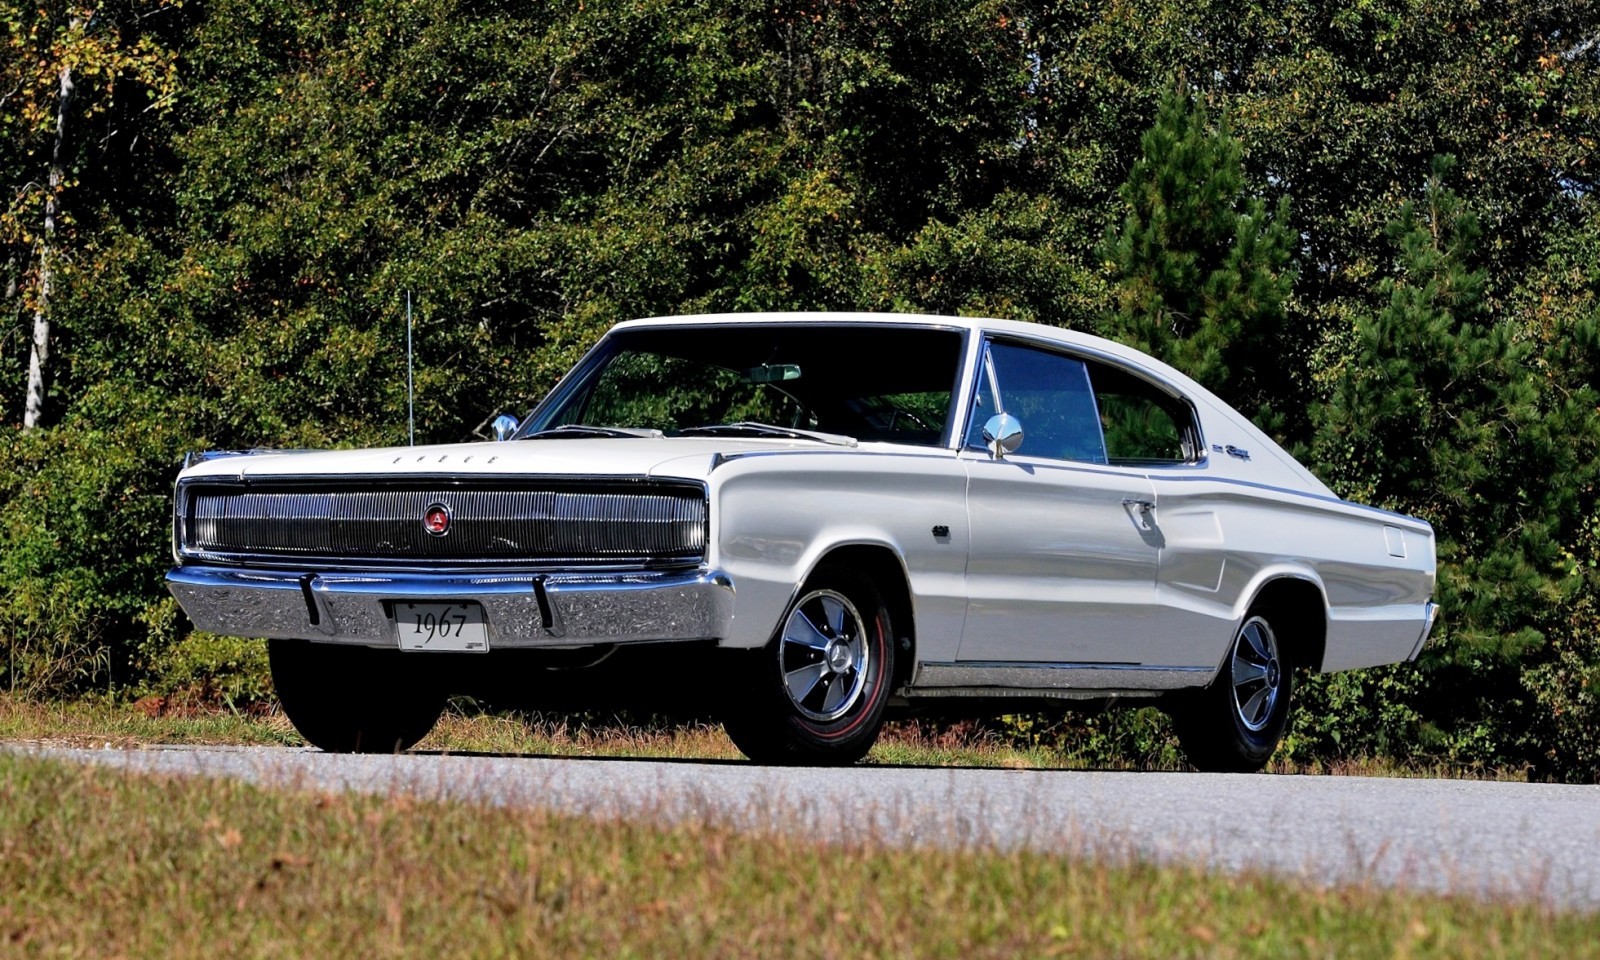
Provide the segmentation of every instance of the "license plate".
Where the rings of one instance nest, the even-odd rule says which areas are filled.
[[[400,649],[411,651],[488,652],[488,639],[481,605],[476,603],[414,603],[396,602],[393,607]]]

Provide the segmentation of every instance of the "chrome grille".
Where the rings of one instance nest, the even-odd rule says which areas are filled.
[[[660,484],[586,484],[532,488],[480,488],[426,487],[384,490],[242,489],[216,485],[189,488],[180,527],[185,552],[221,558],[289,557],[360,561],[408,561],[469,563],[570,561],[606,563],[697,560],[705,554],[707,504],[701,488]],[[451,514],[450,530],[441,537],[424,529],[422,516],[434,504],[443,504]]]

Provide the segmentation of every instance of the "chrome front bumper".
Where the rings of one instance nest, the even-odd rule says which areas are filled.
[[[733,583],[717,571],[602,573],[522,573],[316,572],[227,568],[189,565],[170,570],[166,584],[197,627],[210,632],[245,637],[298,639],[377,646],[398,644],[392,609],[396,602],[476,602],[483,606],[491,649],[568,647],[602,643],[722,639],[733,612]]]

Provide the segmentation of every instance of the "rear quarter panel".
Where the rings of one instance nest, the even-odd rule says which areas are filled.
[[[1327,631],[1322,670],[1328,672],[1401,661],[1413,655],[1426,622],[1436,574],[1433,530],[1425,521],[1341,500],[1290,456],[1236,412],[1204,393],[1195,397],[1207,451],[1202,464],[1153,473],[1164,538],[1159,589],[1174,615],[1205,635],[1204,650],[1220,664],[1234,629],[1266,584],[1277,577],[1293,577],[1317,584],[1324,597]]]
[[[1418,520],[1309,494],[1256,487],[1235,481],[1199,478],[1155,481],[1164,544],[1159,591],[1164,604],[1206,636],[1204,651],[1219,664],[1235,627],[1267,583],[1284,576],[1316,583],[1324,597],[1327,632],[1322,669],[1327,672],[1401,661],[1411,656],[1426,620],[1426,607],[1434,588],[1435,572],[1432,529]]]

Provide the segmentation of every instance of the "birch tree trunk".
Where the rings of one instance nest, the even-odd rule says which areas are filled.
[[[63,65],[59,74],[56,132],[50,167],[39,262],[39,277],[33,321],[32,344],[23,428],[27,430],[37,427],[41,419],[45,392],[45,378],[49,355],[50,320],[49,309],[55,279],[56,233],[60,212],[60,198],[65,175],[64,170],[65,138],[68,111],[74,90],[71,65]],[[76,32],[81,21],[75,18],[69,29]]]

